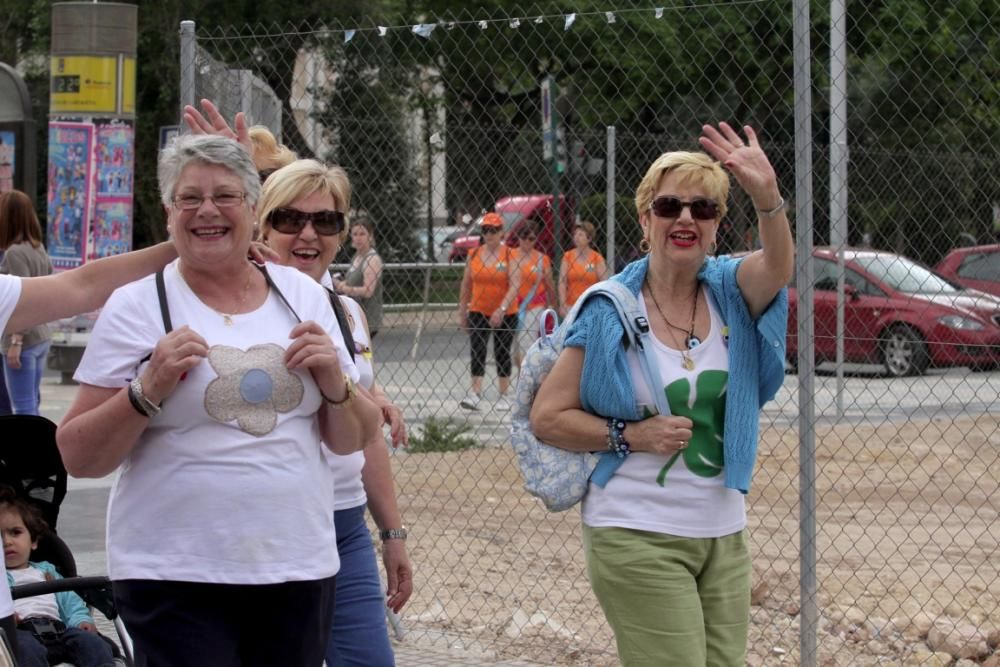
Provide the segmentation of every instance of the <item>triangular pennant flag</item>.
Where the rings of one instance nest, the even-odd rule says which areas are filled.
[[[616,22],[616,18],[613,12],[607,12],[605,13],[606,19],[608,24],[613,24]]]
[[[572,25],[575,21],[576,17],[576,13],[572,13],[565,16],[564,30],[568,30]]]
[[[387,27],[381,26],[377,26],[378,35],[383,38],[387,33]]]
[[[344,36],[344,43],[346,44],[352,40],[356,33],[355,29],[350,29],[345,31]]]
[[[544,18],[543,16],[539,16],[534,19],[534,23],[539,24],[543,23]]]
[[[432,32],[436,28],[436,24],[419,24],[412,27],[412,32],[426,39],[430,37]]]
[[[658,19],[662,18],[664,10],[662,7],[657,7],[659,8],[655,8],[655,18]]]
[[[481,30],[485,30],[488,26],[487,21],[483,20],[484,21],[479,21],[478,25]]]
[[[516,18],[515,18],[511,20],[509,24],[511,28],[516,29],[520,26],[520,19]]]

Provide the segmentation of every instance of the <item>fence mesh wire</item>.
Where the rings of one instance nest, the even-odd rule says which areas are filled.
[[[599,230],[594,243],[615,268],[636,257],[640,234],[632,197],[645,168],[664,150],[696,149],[701,123],[726,119],[756,127],[789,199],[795,191],[792,3],[763,0],[725,3],[664,2],[662,7],[565,11],[549,7],[464,11],[403,25],[370,16],[347,25],[239,26],[197,33],[197,71],[181,100],[217,99],[227,117],[244,108],[300,155],[343,165],[353,179],[355,212],[373,219],[383,270],[385,317],[375,342],[378,377],[404,412],[419,443],[394,455],[395,479],[416,573],[416,594],[402,615],[409,642],[433,642],[549,664],[615,664],[613,639],[586,581],[577,510],[553,516],[525,494],[507,441],[508,413],[500,409],[492,364],[478,411],[458,407],[469,388],[469,339],[455,322],[468,223],[485,210],[513,211],[503,198],[532,195],[523,209],[506,216],[509,231],[533,217],[565,249],[572,220],[591,220]],[[797,176],[812,179],[816,256],[796,259],[814,263],[815,378],[816,504],[816,558],[819,665],[948,664],[958,658],[996,662],[1000,616],[997,468],[1000,463],[1000,301],[957,284],[1000,293],[1000,252],[985,246],[952,263],[947,281],[928,271],[954,247],[994,242],[1000,224],[999,33],[996,2],[911,3],[886,1],[848,4],[845,91],[829,71],[834,45],[827,8],[816,6],[812,17],[813,173]],[[789,330],[790,372],[778,397],[764,408],[756,477],[747,504],[754,568],[749,664],[800,663],[799,425],[794,303]],[[837,254],[822,247],[831,240],[831,151],[839,140],[829,114],[846,95],[847,217],[844,335],[836,335]],[[719,253],[758,248],[752,203],[737,190],[719,235]],[[549,85],[554,123],[543,129],[543,87]],[[553,159],[545,159],[544,130],[551,131]],[[846,363],[836,371],[838,337]]]

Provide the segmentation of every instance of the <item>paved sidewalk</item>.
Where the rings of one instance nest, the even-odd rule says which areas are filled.
[[[113,476],[98,479],[69,479],[69,492],[60,512],[59,532],[74,553],[79,573],[84,576],[100,575],[106,573],[106,561],[104,540],[106,507]],[[483,665],[495,665],[509,667],[542,667],[536,663],[517,661],[498,661],[488,650],[478,651],[469,648],[466,639],[444,633],[433,633],[421,630],[410,634],[394,644],[398,667],[477,667]],[[58,423],[69,407],[75,394],[76,386],[58,384],[58,376],[52,375],[43,379],[41,413],[46,417]],[[112,624],[98,614],[97,623],[102,632],[111,637],[117,637]],[[405,609],[402,621],[406,625]]]

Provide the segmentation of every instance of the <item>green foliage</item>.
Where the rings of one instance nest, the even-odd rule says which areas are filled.
[[[467,424],[457,424],[449,418],[440,419],[435,417],[430,417],[424,422],[422,430],[411,434],[408,452],[413,453],[444,452],[458,451],[478,447],[479,444],[475,438],[470,435],[471,429]]]

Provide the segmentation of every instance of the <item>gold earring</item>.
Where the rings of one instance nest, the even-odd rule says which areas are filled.
[[[647,237],[643,237],[639,244],[639,251],[643,254],[648,254],[651,250],[651,245]]]

